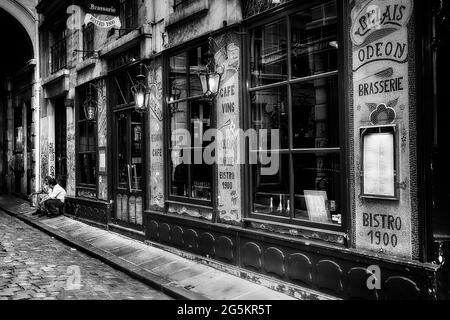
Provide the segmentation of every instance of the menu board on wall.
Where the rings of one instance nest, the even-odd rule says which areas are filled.
[[[395,168],[394,141],[395,136],[393,132],[371,132],[363,135],[363,182],[363,196],[386,198],[395,198],[396,194],[395,187]]]
[[[411,218],[412,208],[409,184],[411,180],[409,140],[410,78],[413,71],[410,65],[414,52],[411,40],[414,30],[411,26],[413,18],[413,0],[356,0],[352,2],[350,35],[352,55],[353,98],[353,141],[355,176],[355,187],[354,194],[355,200],[356,247],[377,252],[381,252],[391,255],[412,258]],[[368,127],[392,126],[399,128],[395,133],[383,131],[369,131],[370,134],[362,135],[360,129]],[[395,143],[397,134],[399,143]]]

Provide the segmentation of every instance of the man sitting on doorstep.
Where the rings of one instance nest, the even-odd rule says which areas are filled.
[[[35,195],[37,196],[36,203],[36,207],[37,209],[36,212],[32,214],[35,215],[41,214],[44,209],[45,209],[43,203],[47,198],[48,200],[48,195],[52,190],[49,185],[49,182],[52,178],[50,176],[46,176],[43,181],[43,184],[41,190],[31,194],[30,199]]]
[[[60,211],[64,204],[65,196],[66,196],[66,192],[57,182],[55,178],[49,178],[49,185],[51,189],[50,193],[45,197],[41,201],[39,206],[42,212],[39,216],[48,215],[49,217],[53,217],[59,215],[61,211]]]

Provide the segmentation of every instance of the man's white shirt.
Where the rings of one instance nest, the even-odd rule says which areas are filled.
[[[58,199],[62,202],[64,202],[66,194],[66,191],[58,184],[56,184],[53,188],[50,194],[49,193],[49,198],[54,199]]]

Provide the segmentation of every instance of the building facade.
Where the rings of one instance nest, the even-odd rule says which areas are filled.
[[[92,12],[88,6],[102,1],[39,1],[37,9],[40,15],[39,27],[41,100],[39,176],[55,175],[68,192],[65,210],[66,215],[164,248],[298,297],[313,298],[325,297],[377,299],[404,298],[435,299],[445,297],[448,279],[445,260],[449,230],[445,204],[449,194],[446,179],[445,99],[448,94],[442,84],[448,65],[444,58],[449,46],[448,3],[437,1],[433,8],[413,0],[298,1],[180,0],[162,1],[120,0],[112,8],[116,20]],[[209,62],[221,75],[217,95],[206,95],[201,76]],[[140,112],[134,93],[142,72],[145,76],[145,112]],[[372,268],[379,267],[374,291],[367,287]],[[204,134],[216,128],[216,140]],[[204,157],[209,151],[215,161],[210,163]],[[120,27],[105,27],[106,22],[116,24],[119,19]],[[263,135],[277,129],[278,135]]]

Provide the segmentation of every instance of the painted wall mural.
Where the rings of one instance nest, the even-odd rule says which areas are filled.
[[[411,55],[410,40],[413,0],[355,0],[351,14],[351,23],[350,36],[352,47],[354,137],[355,199],[356,247],[408,258],[412,258],[411,216],[410,151],[406,141],[410,141],[410,65]],[[361,135],[368,130],[376,133],[369,137]],[[365,197],[366,193],[372,193],[372,197]]]
[[[45,176],[49,175],[49,159],[48,138],[48,126],[44,125],[41,125],[40,141],[41,159],[41,180],[42,182],[45,177]],[[46,116],[45,118],[41,118],[41,123],[44,124],[47,120]]]
[[[75,196],[76,191],[75,188],[76,177],[75,172],[75,160],[76,162],[75,153],[75,125],[73,121],[74,117],[73,116],[73,107],[67,111],[72,113],[72,117],[67,118],[72,120],[67,123],[67,174],[68,174],[67,178],[66,189],[67,195],[71,196]]]
[[[106,84],[105,80],[99,80],[97,83],[99,90],[97,90],[98,112],[98,122],[97,126],[98,130],[98,148],[107,147],[107,107],[106,88]]]
[[[163,141],[163,116],[162,101],[163,97],[162,88],[162,70],[161,59],[156,60],[151,62],[148,69],[148,85],[150,89],[149,104],[150,142],[149,146],[150,158],[150,167],[148,181],[150,181],[150,206],[152,206],[160,209],[164,208],[164,174]]]
[[[102,171],[98,173],[98,198],[102,200],[108,200],[108,181],[106,173],[108,171],[106,158],[107,152],[107,109],[106,86],[106,82],[103,78],[102,80],[97,81],[96,85],[98,86],[97,94],[98,108],[97,116],[98,150],[98,157],[99,167]]]
[[[219,140],[217,148],[218,155],[217,176],[218,183],[217,184],[218,197],[217,202],[219,219],[225,222],[240,222],[241,218],[241,166],[239,165],[240,155],[240,143],[238,131],[240,127],[239,78],[239,65],[240,49],[237,44],[239,42],[234,41],[225,41],[226,47],[216,53],[215,58],[216,62],[219,66],[224,65],[224,72],[216,102],[217,118],[217,128],[222,134],[222,141]]]

